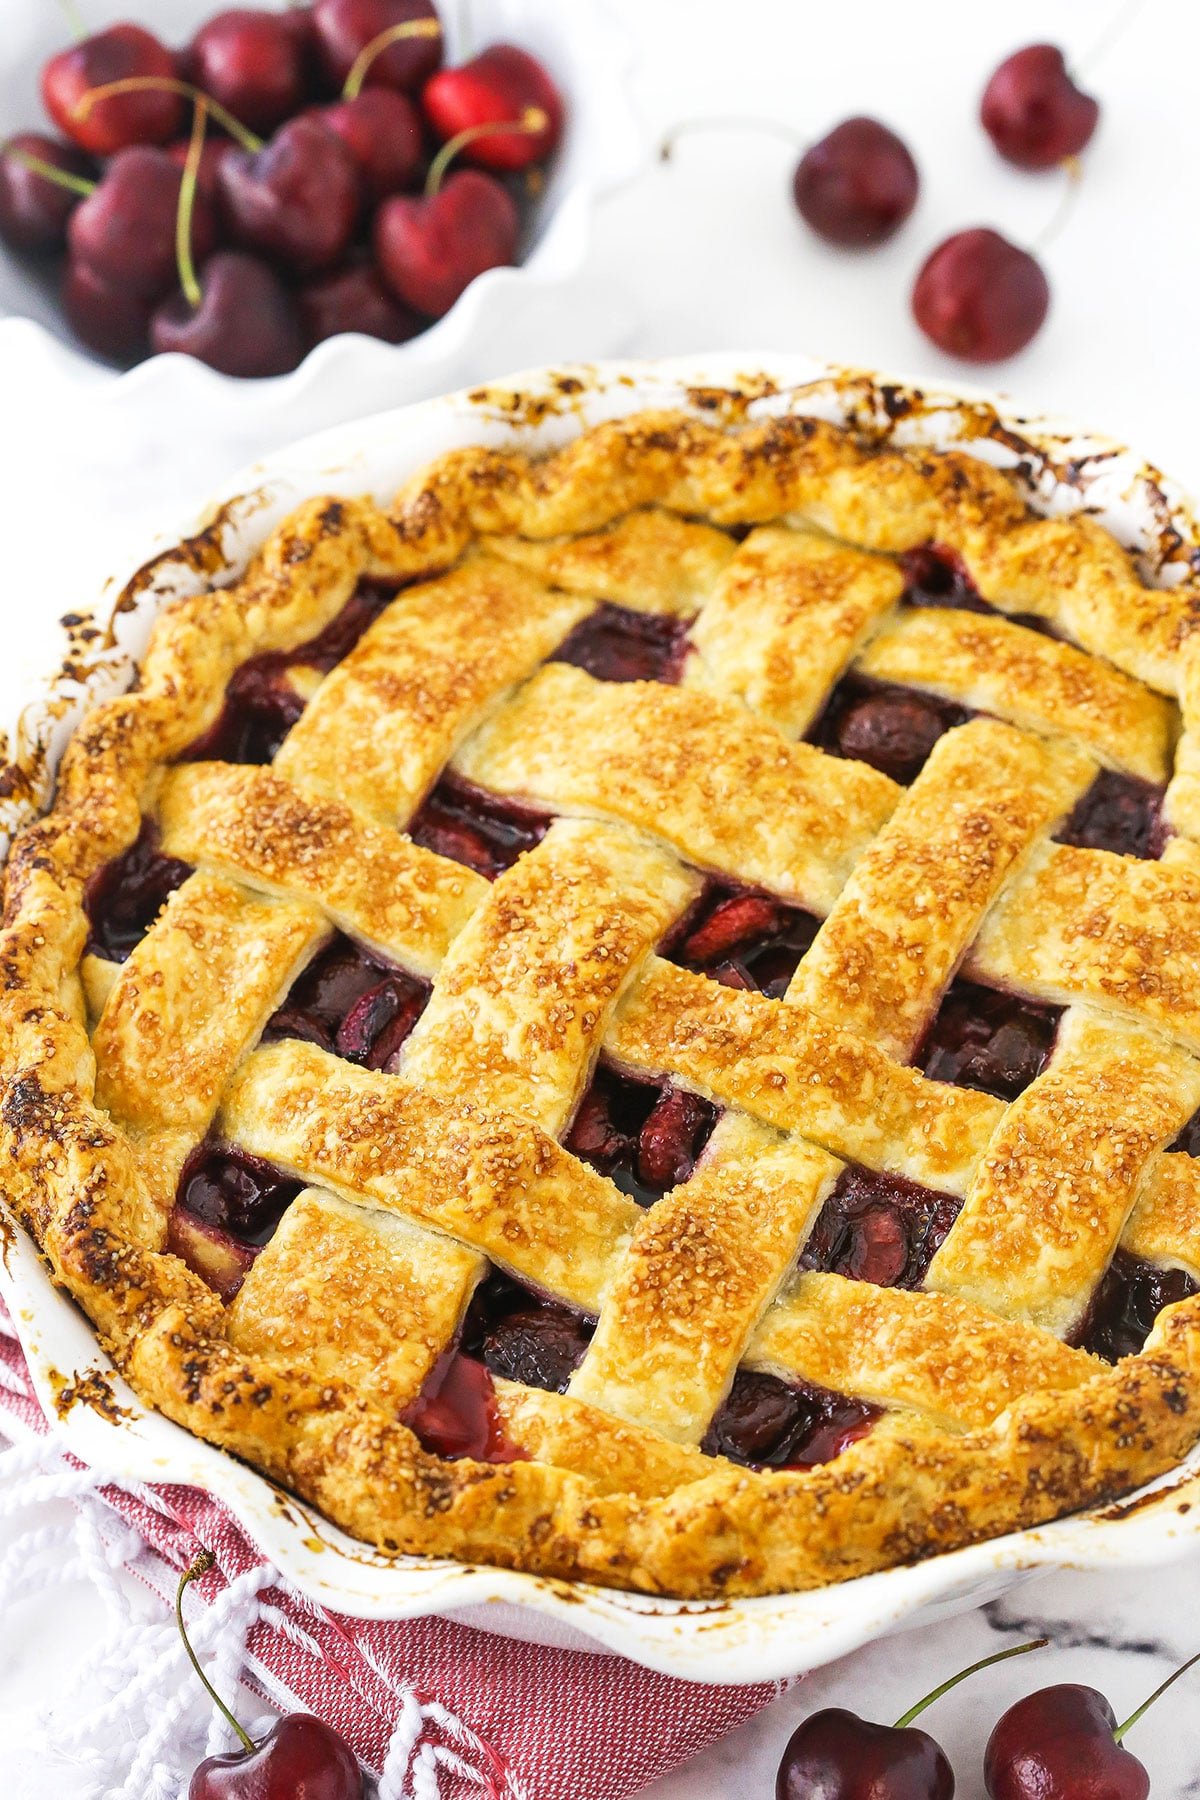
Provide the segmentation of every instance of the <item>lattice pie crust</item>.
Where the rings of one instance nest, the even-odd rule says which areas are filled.
[[[54,806],[13,848],[0,961],[4,1191],[138,1393],[173,1419],[247,1460],[370,1543],[682,1596],[742,1595],[828,1583],[1047,1519],[1129,1490],[1179,1461],[1200,1434],[1200,1299],[1161,1309],[1142,1350],[1109,1364],[1085,1345],[1096,1294],[1115,1263],[1200,1281],[1200,1165],[1174,1145],[1200,1106],[1200,675],[1194,586],[1154,590],[1094,520],[1035,516],[1008,476],[964,455],[881,448],[813,419],[731,428],[649,413],[595,429],[542,462],[475,448],[446,455],[382,510],[367,501],[314,500],[278,529],[239,583],[171,604],[160,617],[135,690],[93,709],[67,749]],[[496,1374],[483,1379],[491,1439],[484,1456],[441,1454],[423,1426],[475,1293],[492,1269],[587,1329],[565,1393]],[[266,1026],[335,931],[410,978],[424,1009],[384,1069]],[[301,1188],[233,1291],[216,1292],[176,1249],[177,1190],[206,1142],[261,1159]],[[693,1167],[653,1205],[569,1148],[598,1067],[717,1122]],[[1044,1068],[1012,1099],[922,1072],[931,1021],[959,981],[1027,1000],[1056,1021]],[[893,1286],[815,1263],[813,1232],[846,1172],[935,1197],[943,1225],[918,1277]],[[714,882],[812,917],[814,937],[777,995],[671,952]],[[764,1467],[711,1436],[739,1370],[857,1405],[860,1422],[825,1460]],[[845,679],[946,704],[950,722],[907,787],[820,735]],[[541,837],[493,881],[408,834],[444,773],[539,817]],[[134,845],[146,822],[187,875],[123,962],[98,949],[88,909],[102,871]],[[219,725],[234,672],[269,653],[286,669],[296,716],[271,764],[182,754]],[[670,680],[603,680],[555,652],[606,608],[671,638]],[[1159,855],[1080,846],[1062,826],[1101,776],[1155,796]],[[364,581],[398,589],[333,668],[292,654],[340,618]],[[933,544],[978,604],[913,606],[906,555]]]

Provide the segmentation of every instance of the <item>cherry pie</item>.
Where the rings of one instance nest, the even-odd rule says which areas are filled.
[[[9,868],[0,996],[4,1191],[138,1393],[376,1544],[689,1597],[746,1594],[834,1582],[1118,1496],[1180,1461],[1200,1429],[1200,644],[1195,583],[1154,590],[1095,519],[1037,516],[1010,476],[964,454],[904,450],[807,418],[738,426],[648,413],[597,428],[542,462],[479,448],[446,455],[384,510],[365,500],[315,500],[277,531],[241,580],[166,608],[132,691],[93,709],[67,750],[53,810],[16,843]]]

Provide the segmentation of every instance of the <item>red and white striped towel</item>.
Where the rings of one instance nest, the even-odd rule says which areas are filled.
[[[221,1722],[196,1737],[197,1684],[165,1616],[131,1618],[116,1571],[128,1567],[167,1601],[178,1573],[204,1546],[217,1557],[213,1572],[189,1590],[190,1629],[217,1677],[234,1687],[239,1677],[274,1708],[310,1710],[341,1730],[376,1777],[386,1800],[623,1800],[748,1718],[780,1691],[776,1684],[718,1687],[685,1683],[609,1655],[530,1645],[436,1617],[385,1624],[323,1612],[288,1587],[222,1505],[193,1487],[104,1485],[59,1450],[31,1390],[20,1345],[0,1309],[0,1433],[14,1442],[0,1457],[0,1510],[30,1509],[28,1537],[0,1563],[0,1604],[48,1584],[91,1578],[120,1611],[109,1641],[81,1676],[80,1695],[53,1730],[58,1750],[95,1775],[93,1785],[73,1791],[140,1800],[175,1800],[200,1753],[227,1746]],[[68,1543],[37,1523],[37,1506],[65,1496],[76,1508]]]

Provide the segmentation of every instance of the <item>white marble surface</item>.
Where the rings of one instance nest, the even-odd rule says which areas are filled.
[[[1125,437],[1200,490],[1200,451],[1195,443],[1195,299],[1200,263],[1192,221],[1200,191],[1200,113],[1193,91],[1200,52],[1200,10],[1188,1],[1008,0],[1004,7],[964,7],[959,0],[850,0],[820,10],[785,0],[613,0],[638,44],[635,90],[650,141],[687,114],[751,113],[788,119],[811,138],[851,111],[873,111],[899,126],[917,151],[925,180],[920,209],[895,244],[871,258],[835,256],[807,238],[787,203],[788,152],[772,139],[730,134],[694,140],[603,206],[590,258],[597,280],[621,283],[616,315],[580,319],[575,353],[800,349],[913,373],[963,374],[925,345],[908,318],[906,292],[925,251],[952,228],[986,222],[1031,240],[1055,209],[1059,179],[1022,177],[999,164],[973,121],[979,87],[998,57],[1021,43],[1051,37],[1080,60],[1106,111],[1074,212],[1045,254],[1056,298],[1048,328],[1025,355],[983,379]],[[142,536],[202,500],[206,486],[250,456],[363,404],[357,395],[324,390],[297,409],[244,389],[215,411],[184,384],[169,404],[148,408],[120,386],[69,392],[48,381],[37,359],[0,336],[0,481],[7,666],[34,671],[46,662],[47,620],[86,601]],[[984,1612],[884,1641],[812,1677],[706,1755],[650,1790],[654,1800],[730,1800],[771,1795],[775,1764],[792,1727],[810,1707],[841,1703],[886,1720],[957,1667],[1024,1634],[1052,1634],[1056,1648],[985,1675],[943,1700],[927,1722],[948,1747],[966,1800],[982,1795],[981,1750],[992,1721],[1013,1697],[1044,1681],[1070,1679],[1098,1684],[1122,1716],[1200,1641],[1200,1565],[1106,1577],[1066,1573],[1032,1582]],[[95,1601],[81,1586],[0,1620],[0,1744],[14,1745],[40,1701],[64,1682],[96,1620]],[[1150,1769],[1155,1800],[1200,1796],[1200,1670],[1130,1740]],[[61,1800],[28,1763],[18,1776],[0,1754],[4,1800]],[[1089,63],[1089,50],[1115,19],[1122,35]],[[500,356],[473,372],[479,378],[504,372]],[[13,1525],[0,1516],[0,1556]]]

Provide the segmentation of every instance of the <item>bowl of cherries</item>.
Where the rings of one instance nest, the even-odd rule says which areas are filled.
[[[229,378],[280,377],[352,338],[442,380],[454,351],[496,328],[488,310],[520,311],[525,287],[555,288],[582,264],[589,200],[630,174],[638,154],[637,132],[621,101],[620,49],[599,3],[579,0],[566,31],[554,0],[475,0],[465,40],[451,0],[277,0],[201,14],[201,0],[167,0],[151,21],[79,17],[105,5],[85,0],[62,15],[39,5],[25,37],[0,50],[0,93],[6,116],[31,119],[0,143],[0,311],[34,320],[71,351],[118,372],[178,352]],[[607,116],[603,138],[593,126],[598,107],[616,106]]]

